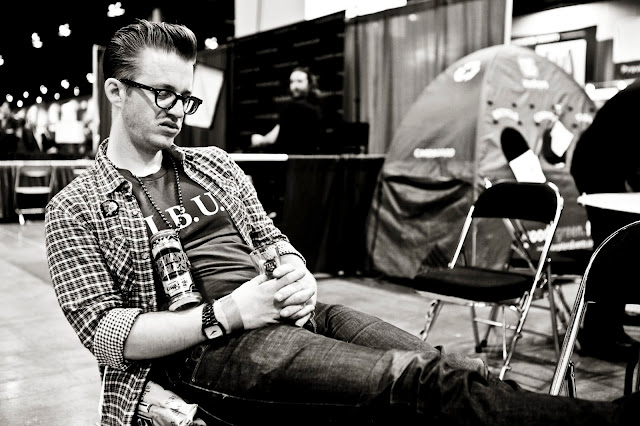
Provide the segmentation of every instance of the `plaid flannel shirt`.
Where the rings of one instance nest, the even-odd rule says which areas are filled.
[[[58,301],[64,314],[83,344],[96,357],[104,382],[101,423],[105,425],[131,425],[151,365],[150,361],[128,361],[123,357],[124,343],[138,314],[158,310],[149,243],[143,215],[129,183],[115,168],[106,156],[107,139],[99,146],[94,165],[55,195],[47,206],[45,218],[45,239],[49,269]],[[277,242],[284,252],[301,256],[267,216],[259,201],[255,190],[242,170],[223,150],[215,147],[193,148],[181,148],[174,146],[169,153],[181,161],[188,176],[214,195],[227,210],[244,241],[251,246],[257,246],[270,242]]]

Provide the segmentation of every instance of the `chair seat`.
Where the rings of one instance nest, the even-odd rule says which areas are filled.
[[[459,266],[452,269],[447,268],[433,269],[422,272],[413,279],[410,284],[416,290],[473,300],[493,303],[504,300],[515,299],[522,296],[531,286],[533,282],[533,276],[529,274],[509,271],[499,271],[476,267],[467,267]]]

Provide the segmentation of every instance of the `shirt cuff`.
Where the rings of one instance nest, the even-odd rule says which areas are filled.
[[[306,266],[306,259],[295,249],[291,243],[283,241],[279,241],[275,244],[278,248],[279,254],[282,256],[288,254],[293,254],[299,257],[303,262]]]
[[[130,362],[124,359],[124,344],[128,336],[132,326],[138,315],[142,313],[142,309],[124,308],[114,308],[107,312],[100,321],[96,329],[93,345],[93,352],[99,365],[107,365],[115,369],[124,370],[130,365]]]

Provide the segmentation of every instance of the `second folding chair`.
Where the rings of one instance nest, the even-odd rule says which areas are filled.
[[[506,181],[490,186],[481,193],[471,207],[465,220],[459,241],[452,259],[446,268],[433,268],[420,272],[409,284],[420,294],[431,300],[421,336],[425,341],[444,303],[452,303],[471,307],[472,322],[477,352],[487,345],[488,334],[495,326],[502,330],[502,365],[499,378],[504,378],[509,367],[517,342],[523,331],[539,332],[523,329],[533,301],[543,297],[547,297],[551,314],[551,332],[557,354],[559,353],[558,316],[554,298],[554,289],[549,285],[551,274],[549,252],[564,204],[557,187],[552,183],[529,183]],[[485,265],[476,255],[476,241],[493,245],[485,250],[506,253],[504,261]],[[542,243],[532,244],[527,237],[527,231],[534,226],[543,226],[544,239]],[[528,267],[524,269],[512,269],[512,256],[520,256]],[[476,307],[491,307],[489,318],[480,318],[476,313]],[[508,324],[505,307],[517,314],[517,320]],[[486,334],[482,340],[479,335],[478,322],[487,325]],[[482,233],[490,233],[489,237],[482,239]]]

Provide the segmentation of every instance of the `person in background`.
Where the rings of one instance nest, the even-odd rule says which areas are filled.
[[[306,67],[297,67],[291,73],[289,79],[289,90],[291,97],[284,105],[279,115],[279,123],[265,135],[255,134],[251,135],[251,148],[260,148],[268,152],[292,154],[312,154],[318,152],[323,141],[324,132],[323,115],[323,109],[321,105],[321,95],[317,86],[317,77],[311,73],[310,69]]]
[[[159,386],[198,406],[199,419],[211,425],[216,419],[227,424],[255,424],[255,419],[308,425],[359,424],[609,425],[637,423],[639,393],[614,402],[590,401],[531,392],[491,375],[483,361],[447,353],[382,320],[342,305],[323,304],[317,300],[317,282],[305,265],[304,257],[268,218],[249,179],[226,152],[216,147],[184,148],[174,145],[186,115],[194,113],[202,101],[191,93],[198,43],[192,31],[181,25],[140,20],[117,30],[104,52],[104,89],[111,106],[112,124],[108,138],[99,144],[94,165],[56,194],[48,204],[45,217],[45,243],[50,275],[62,312],[99,365],[103,381],[101,425],[133,425],[145,415],[145,388]],[[204,295],[203,303],[180,310],[167,310],[167,297],[154,268],[149,239],[163,229],[178,238],[188,259],[195,287]],[[252,248],[272,243],[279,247],[282,263],[269,278],[256,272],[249,255]]]
[[[0,107],[0,158],[5,159],[11,159],[15,158],[16,153],[20,141],[19,128],[19,123],[12,113],[10,106],[8,102],[4,102]]]
[[[570,170],[579,192],[588,194],[599,193],[620,193],[640,191],[640,145],[635,140],[637,117],[637,107],[640,103],[640,80],[636,80],[625,89],[619,92],[606,102],[597,113],[591,125],[586,129],[577,142],[573,155]],[[578,338],[581,348],[581,354],[612,361],[620,361],[628,359],[633,348],[633,339],[624,331],[625,311],[625,301],[613,294],[606,292],[607,283],[601,283],[591,287],[596,303],[589,304]],[[595,249],[610,235],[623,226],[640,219],[640,215],[596,207],[586,206],[587,213]],[[629,277],[616,277],[613,264],[611,279],[629,279]]]

